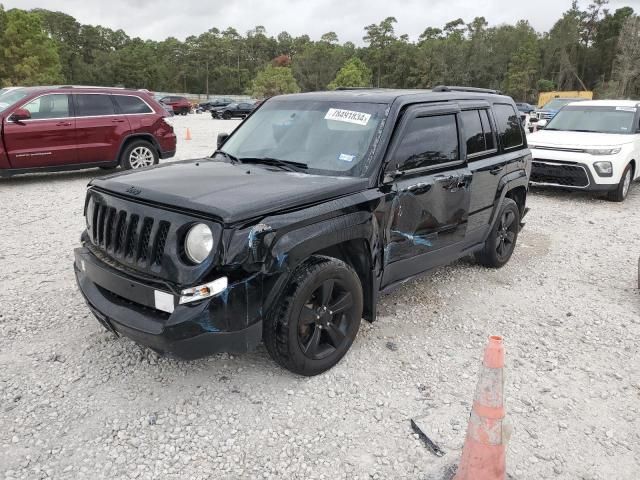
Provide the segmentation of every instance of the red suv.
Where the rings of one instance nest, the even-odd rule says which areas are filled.
[[[187,115],[191,110],[192,106],[190,102],[187,98],[178,96],[166,96],[162,98],[161,97],[160,102],[166,105],[171,107],[175,115]]]
[[[172,157],[176,149],[176,138],[172,126],[165,121],[167,113],[158,102],[145,91],[108,88],[71,87],[25,87],[11,90],[0,95],[0,120],[2,127],[0,146],[0,177],[20,173],[78,169],[92,167],[112,168],[118,166],[127,169],[146,167],[157,164],[159,160]]]

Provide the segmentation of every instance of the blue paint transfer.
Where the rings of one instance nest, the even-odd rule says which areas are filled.
[[[391,232],[402,236],[409,240],[416,245],[419,245],[429,247],[433,246],[432,242],[423,236],[419,235],[414,235],[394,230]]]

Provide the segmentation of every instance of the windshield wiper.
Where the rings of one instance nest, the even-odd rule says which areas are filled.
[[[217,150],[212,154],[212,158],[213,157],[218,154],[225,157],[233,163],[239,163],[240,161],[238,158],[222,150]]]
[[[304,170],[308,169],[308,165],[304,163],[286,160],[282,160],[268,157],[244,157],[239,159],[240,162],[245,163],[263,164],[266,165],[279,167],[285,170],[292,171],[298,171],[302,169]]]

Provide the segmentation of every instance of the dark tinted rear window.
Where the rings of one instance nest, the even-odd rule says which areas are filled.
[[[487,150],[492,150],[496,148],[495,141],[495,132],[490,121],[489,114],[488,110],[481,110],[481,117],[483,130],[485,137],[486,146]]]
[[[485,140],[482,125],[480,118],[480,112],[477,110],[470,110],[468,111],[463,111],[461,115],[464,128],[467,151],[467,155],[473,155],[485,151]]]
[[[152,113],[152,111],[148,105],[144,101],[138,97],[134,96],[118,95],[114,95],[114,99],[115,99],[117,103],[121,113],[126,114],[137,114]]]
[[[494,108],[498,129],[502,144],[505,149],[514,148],[523,145],[523,142],[521,126],[519,115],[511,104],[495,104]]]
[[[75,94],[76,106],[76,116],[93,116],[112,115],[116,113],[115,108],[110,95],[104,94]]]

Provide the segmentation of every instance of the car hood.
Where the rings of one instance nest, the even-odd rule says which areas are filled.
[[[635,136],[624,134],[610,134],[583,132],[554,131],[541,130],[531,134],[527,138],[529,143],[536,146],[541,146],[575,148],[581,149],[589,147],[608,147],[620,145],[633,142]]]
[[[118,173],[93,180],[90,185],[121,195],[186,210],[196,211],[215,216],[225,223],[232,223],[268,214],[362,191],[368,187],[368,178],[323,176],[292,172],[253,164],[234,164],[206,159],[174,162],[143,170]]]

